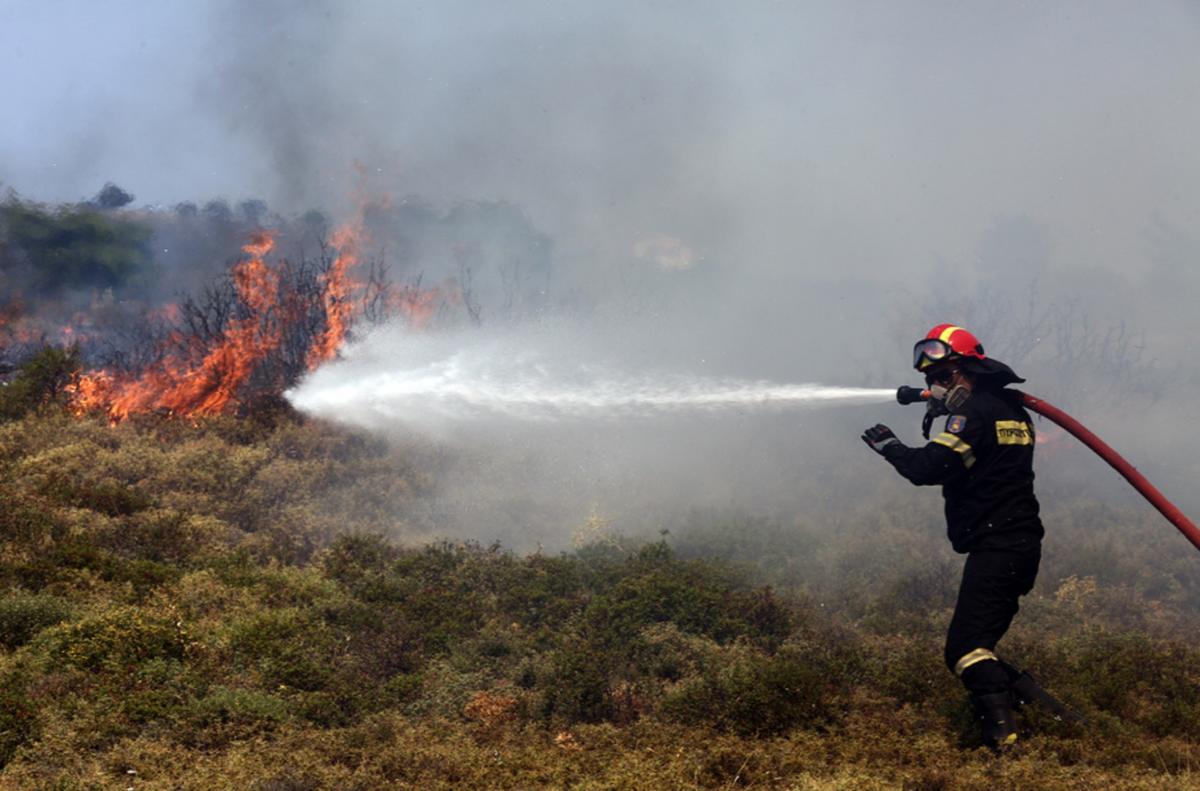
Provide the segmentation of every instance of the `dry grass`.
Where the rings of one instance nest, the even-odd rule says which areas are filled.
[[[516,556],[496,548],[418,543],[431,465],[419,449],[392,448],[317,423],[219,420],[193,425],[150,418],[112,428],[47,412],[0,427],[0,789],[211,789],[542,788],[981,789],[1200,788],[1200,653],[1177,635],[1194,633],[1200,589],[1193,558],[1168,551],[1163,531],[1138,517],[1079,504],[1049,515],[1076,553],[1050,558],[1004,649],[1093,721],[1086,731],[1023,712],[1025,737],[1012,754],[998,759],[977,746],[961,690],[940,664],[940,640],[950,611],[956,568],[929,539],[928,550],[870,514],[826,536],[764,522],[732,530],[700,525],[674,544],[595,544],[563,556]],[[906,563],[879,564],[879,542],[912,546]],[[734,533],[753,555],[724,543]]]

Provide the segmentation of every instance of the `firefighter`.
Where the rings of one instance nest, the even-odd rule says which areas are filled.
[[[942,485],[948,535],[954,551],[967,555],[955,609],[948,631],[944,656],[947,667],[959,677],[969,693],[981,726],[985,743],[999,751],[1017,741],[1014,706],[1045,695],[1030,677],[1000,659],[994,651],[1018,610],[1018,598],[1031,590],[1038,570],[1043,529],[1033,486],[1034,427],[1018,392],[1006,389],[1006,385],[1023,382],[1010,367],[985,355],[983,347],[972,333],[955,325],[939,324],[914,346],[913,366],[924,375],[930,394],[924,428],[926,439],[933,419],[946,414],[945,428],[923,447],[907,447],[883,424],[867,429],[861,438],[915,485]]]

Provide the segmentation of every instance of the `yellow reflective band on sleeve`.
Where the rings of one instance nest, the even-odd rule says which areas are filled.
[[[1007,420],[997,420],[995,424],[998,444],[1005,445],[1030,445],[1034,444],[1033,428],[1023,421]]]
[[[956,663],[954,667],[954,673],[960,677],[965,670],[971,666],[977,663],[988,660],[998,661],[997,657],[991,650],[983,648],[978,648],[961,657]]]
[[[969,469],[975,463],[975,458],[971,446],[956,435],[946,432],[942,432],[931,440],[934,443],[942,445],[953,450],[961,455],[965,467]]]
[[[943,330],[938,339],[948,344],[953,333],[962,329],[960,326],[950,326]]]

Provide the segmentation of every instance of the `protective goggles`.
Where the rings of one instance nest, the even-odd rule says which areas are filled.
[[[958,372],[957,369],[951,366],[942,369],[935,372],[933,371],[925,374],[925,381],[927,386],[940,385],[947,386],[951,383]]]
[[[954,353],[953,349],[944,341],[937,339],[926,339],[916,343],[913,352],[913,365],[916,370],[921,371],[936,363],[948,360]]]

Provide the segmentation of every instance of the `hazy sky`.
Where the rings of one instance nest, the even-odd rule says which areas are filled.
[[[1200,6],[1193,2],[828,2],[279,2],[88,2],[0,0],[0,61],[7,99],[0,129],[0,181],[27,197],[54,201],[89,196],[111,179],[149,203],[260,196],[282,210],[344,206],[362,162],[376,190],[442,199],[483,198],[516,201],[567,250],[602,255],[650,232],[682,238],[704,255],[741,256],[773,271],[832,269],[857,274],[920,271],[938,257],[966,257],[995,216],[1026,215],[1048,226],[1055,251],[1066,261],[1136,269],[1144,264],[1143,227],[1154,212],[1181,226],[1200,220]]]

